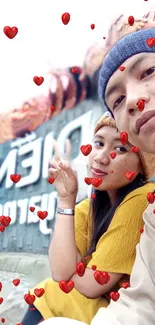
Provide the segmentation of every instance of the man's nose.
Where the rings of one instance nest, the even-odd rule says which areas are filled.
[[[146,94],[146,89],[142,89],[142,84],[141,87],[136,85],[136,82],[134,86],[132,83],[132,87],[128,87],[126,95],[126,108],[129,115],[133,115],[139,110],[138,106],[138,102],[141,100],[144,101],[144,108],[147,102],[148,104],[149,98],[149,97],[147,93]]]

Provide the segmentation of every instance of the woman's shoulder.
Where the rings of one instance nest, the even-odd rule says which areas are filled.
[[[138,195],[145,194],[149,193],[147,192],[153,192],[151,191],[155,190],[155,183],[151,182],[149,182],[140,187],[136,189],[129,193],[126,197],[134,197]]]
[[[129,219],[134,221],[138,220],[138,216],[140,221],[141,220],[143,212],[145,211],[148,205],[147,194],[148,192],[152,192],[155,188],[155,183],[148,183],[134,190],[127,195],[118,207],[115,212],[115,213],[117,216],[117,221],[118,223],[118,218],[121,218],[122,221],[122,214],[124,222],[128,222]],[[114,219],[114,224],[116,221],[114,217]]]
[[[140,200],[145,202],[146,204],[147,202],[147,193],[150,192],[154,191],[155,187],[155,183],[151,182],[150,182],[148,183],[147,183],[140,187],[132,191],[127,195],[126,196],[120,205],[121,206],[125,204],[123,203],[127,203],[132,205],[134,200],[135,204],[137,200],[137,203],[140,203]]]

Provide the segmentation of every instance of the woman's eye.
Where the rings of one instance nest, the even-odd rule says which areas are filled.
[[[119,152],[123,152],[121,153],[126,152],[127,152],[127,149],[125,147],[121,146],[114,149],[118,151]]]
[[[123,96],[121,96],[115,101],[113,106],[113,110],[119,106],[119,105],[125,97],[126,96],[121,95]]]
[[[147,76],[152,74],[155,70],[155,67],[152,67],[150,68],[143,73],[141,77],[141,79],[147,77]]]
[[[95,146],[98,147],[103,146],[103,143],[99,141],[94,141]]]

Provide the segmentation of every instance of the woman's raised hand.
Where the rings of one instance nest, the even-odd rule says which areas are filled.
[[[61,153],[58,145],[57,141],[53,140],[54,152],[55,152],[54,157],[55,159],[51,160],[49,164],[50,165],[49,172],[49,177],[54,178],[54,184],[56,189],[58,193],[58,197],[63,199],[75,196],[75,199],[78,191],[78,182],[76,174],[73,170],[70,163],[71,148],[71,144],[69,140],[66,141],[66,151],[64,155]]]

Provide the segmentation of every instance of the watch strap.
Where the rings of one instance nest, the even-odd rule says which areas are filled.
[[[65,215],[73,215],[74,217],[75,211],[74,209],[67,209],[59,208],[58,206],[57,211],[57,213]]]

